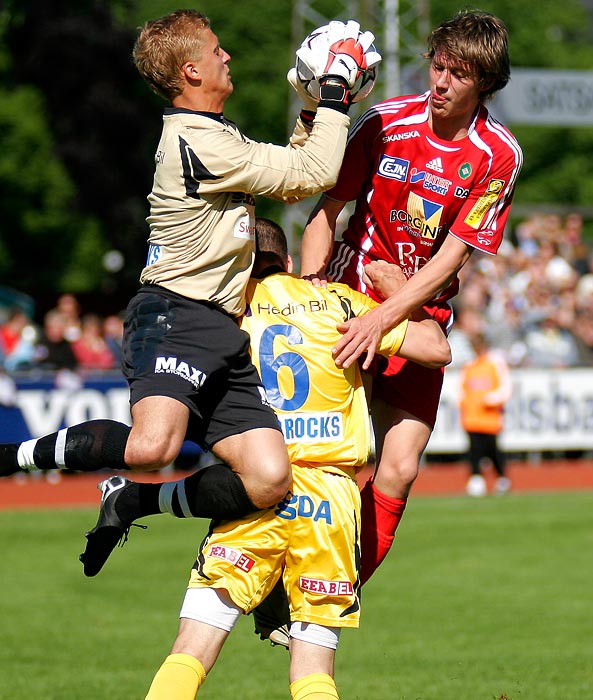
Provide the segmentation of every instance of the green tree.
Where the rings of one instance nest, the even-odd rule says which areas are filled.
[[[93,294],[98,302],[120,307],[135,290],[146,251],[146,197],[150,189],[164,103],[140,79],[130,58],[137,27],[180,6],[168,0],[6,0],[0,8],[0,235],[0,280],[43,300],[61,290]],[[209,16],[223,46],[232,56],[230,67],[236,91],[228,101],[226,113],[250,138],[285,144],[289,121],[289,89],[284,75],[294,60],[294,43],[291,33],[294,0],[260,1],[203,0],[197,8]],[[580,0],[540,0],[536,5],[508,0],[483,0],[478,7],[501,16],[509,27],[512,66],[589,70],[593,63],[592,18]],[[521,128],[510,124],[525,152],[525,165],[517,187],[516,204],[588,207],[593,189],[587,156],[593,149],[593,128]],[[457,0],[430,0],[430,26],[460,10]],[[100,261],[111,247],[122,252],[126,264],[119,273],[106,273]],[[335,0],[313,2],[320,18],[339,18],[345,3]],[[280,219],[284,205],[261,198],[257,201],[258,213]],[[369,18],[383,3],[360,0],[360,12]],[[407,12],[406,0],[401,0],[401,12]]]
[[[72,212],[71,205],[76,196],[76,189],[56,151],[51,132],[44,117],[45,109],[42,95],[34,87],[25,86],[11,89],[0,89],[0,191],[0,214],[2,222],[0,232],[0,277],[4,284],[25,290],[37,298],[51,289],[61,290],[60,279],[56,279],[56,269],[65,273],[79,263],[71,253],[84,240],[90,250],[86,261],[89,272],[72,290],[87,291],[98,285],[96,259],[106,245],[99,234],[97,222],[91,217]]]
[[[10,138],[24,144],[2,150],[16,171],[15,153],[28,154],[27,175],[12,183],[12,187],[27,193],[41,178],[45,187],[38,198],[47,199],[58,188],[61,196],[52,198],[52,210],[30,198],[19,213],[14,196],[2,200],[9,217],[20,221],[16,231],[31,255],[37,243],[53,250],[46,273],[27,280],[27,256],[11,255],[13,279],[27,282],[27,292],[43,299],[49,288],[114,295],[113,305],[119,307],[137,285],[138,273],[145,259],[146,223],[146,196],[151,184],[153,154],[160,127],[160,105],[141,85],[130,56],[135,34],[133,29],[120,27],[111,16],[108,4],[91,0],[63,0],[49,4],[40,0],[10,0],[9,9],[3,13],[2,32],[8,51],[1,77],[11,95],[23,91],[30,102],[38,94],[36,104],[20,105],[21,115],[14,118]],[[115,275],[103,270],[101,256],[112,247],[122,251],[126,265]]]

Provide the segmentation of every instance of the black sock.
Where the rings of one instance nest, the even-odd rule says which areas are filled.
[[[215,464],[200,470],[190,476],[178,481],[159,484],[138,484],[138,517],[166,512],[180,518],[201,517],[218,520],[238,519],[258,509],[251,501],[239,476],[224,464]]]
[[[18,463],[17,458],[18,444],[14,443],[14,444],[9,443],[7,444],[0,444],[0,476],[8,476],[22,471]]]
[[[116,512],[123,521],[131,522],[143,516],[158,513],[158,496],[159,484],[147,484],[131,481],[119,494],[115,503],[115,508]],[[145,497],[141,495],[147,492],[152,493],[156,493],[156,504],[157,510],[154,510],[154,505],[146,506],[144,503]]]
[[[120,517],[124,516],[128,518],[136,519],[140,517],[157,514],[161,512],[159,504],[159,494],[162,483],[142,483],[134,482],[132,487],[132,485],[125,489],[119,497],[116,503],[116,510]]]
[[[125,449],[130,430],[129,426],[115,421],[105,419],[86,422],[57,432],[38,439],[33,449],[33,457],[36,467],[41,470],[66,469],[85,471],[94,471],[102,469],[121,470],[127,469],[124,459]]]

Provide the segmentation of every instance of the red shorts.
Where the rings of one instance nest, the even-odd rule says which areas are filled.
[[[378,371],[374,376],[372,394],[372,399],[381,399],[391,406],[399,408],[411,414],[434,427],[443,382],[444,368],[433,369],[427,368],[410,361],[395,356],[388,359],[386,369]]]
[[[399,357],[389,357],[385,367],[385,361],[379,363],[373,380],[372,399],[378,398],[390,405],[405,410],[433,427],[436,421],[437,413],[444,376],[444,367],[431,369]],[[452,319],[452,310],[448,303],[444,305],[427,305],[423,308],[438,321],[446,334]]]
[[[390,405],[406,411],[423,421],[434,427],[443,382],[444,368],[430,369],[395,356],[388,359],[376,358],[370,370],[374,377],[373,383],[372,398],[378,398]],[[336,266],[331,270],[338,275],[334,279],[366,294],[378,301],[371,290],[360,290],[360,278],[353,265],[351,258],[345,257],[345,264],[338,270]],[[444,332],[448,332],[452,319],[452,309],[448,301],[439,301],[424,305],[425,310],[439,322]],[[334,258],[339,258],[340,251],[348,251],[348,246],[337,244],[334,248]]]

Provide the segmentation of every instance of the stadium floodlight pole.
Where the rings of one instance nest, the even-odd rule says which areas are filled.
[[[291,29],[294,49],[296,50],[303,36],[313,29],[328,23],[333,19],[339,19],[343,21],[350,19],[358,19],[361,15],[361,0],[342,0],[336,3],[334,15],[328,17],[325,11],[324,3],[313,0],[294,0],[292,7]],[[282,226],[287,236],[289,251],[294,261],[296,270],[300,268],[300,236],[305,226],[313,205],[311,201],[304,201],[285,207],[282,217]],[[300,108],[300,101],[294,90],[287,85],[286,88],[289,92],[289,107],[287,119],[287,135],[291,134],[294,127],[294,119]],[[357,109],[352,109],[350,113],[351,117],[357,114]],[[373,29],[372,23],[368,26]],[[373,5],[375,0],[370,0]]]
[[[383,55],[383,100],[400,94],[401,79],[400,74],[399,51],[400,38],[399,19],[399,0],[384,0]]]

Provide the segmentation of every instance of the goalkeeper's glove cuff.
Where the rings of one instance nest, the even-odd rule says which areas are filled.
[[[349,86],[346,80],[340,76],[325,75],[320,78],[320,96],[319,107],[328,107],[347,114],[351,103]]]
[[[308,127],[312,127],[315,118],[316,112],[310,110],[302,109],[299,116],[304,125]]]

